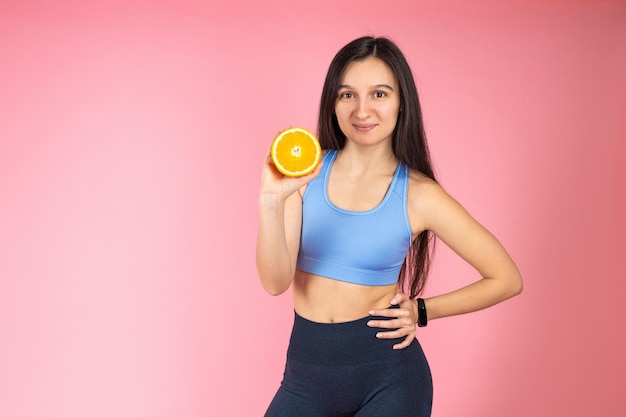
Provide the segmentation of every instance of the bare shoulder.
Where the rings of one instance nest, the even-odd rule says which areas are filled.
[[[419,172],[411,171],[409,176],[407,208],[412,229],[414,233],[419,233],[424,230],[432,229],[435,218],[442,213],[461,209],[460,205],[452,198],[440,184]]]
[[[409,206],[423,209],[432,204],[438,204],[436,202],[449,196],[448,194],[441,185],[432,179],[419,172],[411,171],[409,176],[408,193]]]

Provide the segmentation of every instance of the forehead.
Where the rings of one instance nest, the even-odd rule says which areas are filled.
[[[346,68],[342,77],[341,84],[355,87],[364,86],[369,86],[385,84],[395,87],[396,81],[393,71],[385,62],[378,58],[374,57],[369,57],[363,60],[352,61]]]

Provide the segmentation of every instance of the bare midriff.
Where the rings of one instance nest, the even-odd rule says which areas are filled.
[[[397,292],[397,284],[382,286],[368,286],[339,281],[297,270],[293,282],[292,288],[295,311],[301,316],[311,321],[323,323],[338,323],[356,320],[367,316],[370,310],[388,308],[392,299]]]

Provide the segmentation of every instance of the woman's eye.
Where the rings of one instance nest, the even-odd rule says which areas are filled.
[[[386,93],[382,91],[378,91],[374,92],[374,97],[377,98],[382,98],[386,96]]]
[[[344,99],[348,99],[353,98],[353,94],[349,92],[344,92],[340,94],[340,98]]]

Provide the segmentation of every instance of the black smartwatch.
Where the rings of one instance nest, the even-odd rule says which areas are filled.
[[[417,298],[418,316],[418,327],[426,327],[427,325],[428,320],[426,308],[424,300],[421,298]]]

